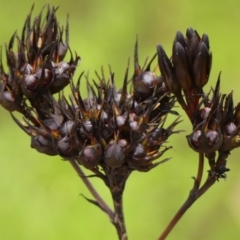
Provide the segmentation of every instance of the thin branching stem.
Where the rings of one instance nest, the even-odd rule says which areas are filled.
[[[114,208],[115,212],[114,222],[113,223],[115,226],[118,234],[119,240],[128,240],[128,238],[126,230],[124,215],[123,206],[123,194],[121,193],[119,193],[119,196],[117,198],[113,199]]]
[[[199,161],[197,177],[195,178],[194,185],[188,197],[184,203],[180,208],[158,239],[159,240],[164,240],[172,230],[185,213],[198,198],[202,195],[215,183],[216,179],[214,176],[212,176],[208,177],[206,181],[202,186],[203,187],[199,188],[201,183],[203,171],[204,163],[204,155],[201,153],[199,153]]]
[[[80,177],[87,188],[99,205],[104,211],[105,212],[106,212],[109,217],[112,222],[113,220],[115,215],[113,211],[112,210],[102,198],[95,189],[89,180],[85,175],[83,171],[79,165],[77,164],[75,160],[69,160],[70,163],[74,169],[77,173],[79,177]]]
[[[199,158],[198,171],[197,176],[194,182],[194,186],[192,190],[195,191],[197,191],[199,189],[201,182],[203,173],[204,163],[204,155],[203,153],[199,153]]]
[[[115,169],[106,168],[105,171],[109,184],[109,189],[111,193],[115,212],[114,219],[112,222],[116,229],[118,236],[119,240],[128,240],[127,232],[126,227],[124,216],[123,201],[123,194],[125,186],[126,181],[128,178],[131,172],[131,170],[126,170],[125,168],[116,170],[115,172]]]

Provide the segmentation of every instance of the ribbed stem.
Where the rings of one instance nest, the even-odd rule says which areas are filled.
[[[105,170],[106,175],[108,179],[109,184],[109,188],[112,196],[115,214],[112,222],[116,228],[119,240],[128,240],[124,216],[123,203],[123,193],[126,181],[130,175],[131,171],[125,168],[121,169],[117,170],[113,169],[109,169]]]
[[[209,177],[203,186],[196,192],[190,191],[190,193],[187,199],[175,215],[168,225],[164,231],[158,239],[159,240],[164,240],[182,217],[184,214],[198,198],[204,194],[215,182],[216,181],[215,177]]]
[[[168,225],[158,239],[159,240],[164,240],[172,230],[185,213],[198,198],[203,194],[214,184],[216,180],[215,176],[208,177],[206,181],[202,186],[199,190],[199,188],[201,183],[203,171],[204,163],[204,155],[201,153],[199,153],[199,160],[198,171],[197,176],[194,182],[194,185],[187,199],[186,200],[172,219]]]
[[[74,169],[82,180],[83,182],[99,205],[104,211],[105,212],[106,212],[110,219],[111,221],[114,217],[114,213],[102,198],[95,189],[89,180],[84,174],[81,168],[77,163],[75,160],[69,160],[69,161]]]

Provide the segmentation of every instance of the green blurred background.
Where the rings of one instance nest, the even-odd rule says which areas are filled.
[[[94,77],[94,69],[99,70],[102,65],[107,69],[109,62],[116,75],[117,85],[121,85],[128,57],[132,59],[135,36],[139,35],[140,59],[142,64],[147,56],[152,56],[155,52],[156,43],[161,43],[169,55],[176,31],[180,30],[185,33],[187,27],[196,28],[200,35],[207,33],[210,38],[211,49],[213,53],[213,66],[210,78],[206,91],[215,84],[219,71],[222,71],[222,90],[227,93],[233,89],[235,90],[235,102],[239,101],[240,81],[240,69],[239,65],[240,49],[240,25],[239,0],[225,1],[190,0],[176,1],[125,1],[90,0],[86,1],[59,1],[55,0],[50,3],[59,6],[58,18],[62,25],[66,22],[66,13],[70,12],[70,41],[72,50],[76,50],[82,58],[77,74],[84,70],[89,70],[90,76]],[[9,114],[0,107],[0,240],[17,240],[63,240],[67,239],[76,240],[82,239],[91,240],[101,239],[108,240],[117,239],[114,229],[106,216],[99,210],[85,201],[79,194],[83,193],[86,197],[91,197],[87,190],[68,163],[61,161],[59,157],[53,158],[42,155],[29,147],[29,137],[20,130],[13,122]],[[188,120],[178,126],[178,129],[183,129],[187,132],[171,137],[169,144],[173,145],[174,149],[166,153],[165,157],[172,157],[172,160],[148,173],[140,173],[134,172],[127,183],[124,199],[126,221],[130,240],[156,239],[187,196],[193,183],[191,177],[196,174],[197,162],[197,155],[188,149],[185,136],[190,132]],[[200,239],[211,240],[240,239],[240,177],[239,148],[230,155],[228,166],[231,170],[226,181],[222,180],[214,185],[207,193],[194,204],[169,236],[168,240],[179,240]],[[32,1],[0,0],[0,43],[8,42],[16,28],[21,31],[26,16],[30,9]],[[107,200],[111,204],[110,196],[107,189],[98,179],[93,179],[95,186]],[[50,2],[36,1],[34,15],[39,13],[42,5]]]

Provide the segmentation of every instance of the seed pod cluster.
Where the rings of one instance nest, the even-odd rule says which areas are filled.
[[[233,93],[227,94],[220,94],[220,75],[211,99],[209,99],[208,95],[204,97],[202,102],[199,104],[199,108],[196,112],[194,125],[194,132],[187,137],[190,145],[196,151],[205,153],[209,152],[213,152],[217,150],[225,151],[229,151],[238,146],[239,124],[239,108],[240,110],[239,103],[235,108],[233,101]],[[201,147],[201,141],[210,146],[208,148]]]
[[[232,92],[228,95],[220,93],[220,75],[212,95],[212,99],[209,99],[209,95],[203,97],[202,102],[200,103],[194,119],[194,130],[191,134],[187,136],[188,143],[191,148],[197,152],[203,153],[208,157],[212,158],[211,168],[217,169],[217,177],[225,177],[224,172],[229,171],[226,167],[226,161],[227,157],[231,151],[235,148],[240,146],[240,136],[239,127],[240,129],[239,114],[240,104],[238,103],[236,107],[234,107],[233,96]],[[220,160],[215,162],[214,157],[216,152],[219,152],[220,155],[224,155],[224,161],[221,157]]]
[[[175,95],[176,99],[188,116],[193,126],[193,132],[187,136],[188,143],[191,148],[198,153],[203,154],[208,158],[212,174],[218,178],[225,177],[224,172],[229,170],[226,166],[228,156],[231,150],[240,146],[240,136],[239,132],[240,124],[240,103],[235,108],[234,106],[232,93],[228,94],[220,94],[220,75],[219,75],[216,86],[208,95],[204,93],[203,88],[208,81],[210,73],[212,61],[212,55],[210,51],[209,37],[204,33],[201,38],[198,33],[190,27],[186,32],[186,38],[182,33],[178,31],[174,40],[171,59],[169,59],[162,46],[157,44],[158,61],[163,80],[168,90]],[[215,160],[216,151],[219,159]]]
[[[162,145],[173,132],[173,129],[179,121],[174,121],[167,129],[163,128],[163,124],[167,113],[174,105],[174,99],[165,94],[161,95],[157,95],[157,87],[150,97],[144,100],[139,100],[139,92],[136,97],[136,90],[131,93],[128,92],[128,68],[127,68],[122,88],[117,91],[114,82],[114,76],[111,72],[109,79],[105,79],[104,74],[98,79],[98,83],[94,80],[94,86],[90,84],[87,77],[88,98],[83,99],[80,88],[80,84],[83,73],[79,78],[77,84],[71,83],[71,89],[72,93],[68,101],[62,94],[57,102],[50,93],[46,96],[48,104],[48,113],[45,108],[43,113],[34,120],[40,124],[38,126],[31,124],[27,121],[23,124],[13,116],[15,121],[25,132],[31,136],[32,140],[31,146],[40,152],[50,155],[59,155],[65,159],[76,159],[79,163],[87,168],[93,169],[100,165],[103,167],[114,168],[126,167],[134,170],[147,171],[157,165],[152,163],[156,159],[160,157],[169,147],[161,148]],[[34,113],[30,111],[29,115],[33,117]]]
[[[162,146],[173,132],[174,127],[179,123],[178,118],[167,127],[163,126],[168,113],[172,111],[175,101],[167,89],[162,77],[157,75],[156,71],[151,71],[150,66],[157,54],[152,59],[145,67],[141,68],[138,61],[138,41],[136,42],[134,56],[134,74],[129,79],[129,62],[127,67],[121,90],[117,90],[113,73],[110,68],[109,76],[105,78],[103,68],[101,74],[96,73],[97,79],[93,80],[93,84],[90,83],[88,76],[81,74],[76,84],[71,80],[79,59],[78,55],[73,59],[72,53],[69,63],[63,60],[69,47],[68,42],[68,20],[66,27],[66,40],[63,42],[63,29],[58,26],[55,14],[57,9],[48,7],[46,19],[42,28],[42,11],[31,26],[31,12],[26,21],[21,38],[15,33],[6,49],[7,61],[9,73],[5,73],[1,67],[1,90],[0,101],[1,105],[11,112],[16,110],[23,114],[24,118],[23,122],[19,120],[11,113],[13,121],[31,137],[31,147],[42,153],[52,156],[58,155],[67,160],[73,160],[96,173],[100,169],[126,169],[131,170],[148,171],[162,162],[152,163],[171,147]],[[84,76],[87,83],[88,96],[84,99],[80,84]],[[68,99],[61,91],[70,83],[71,94]],[[12,52],[15,39],[18,46],[17,53]],[[54,93],[59,93],[58,101],[53,97]]]
[[[209,97],[205,97],[199,105],[198,109],[195,113],[195,121],[193,125],[194,129],[193,133],[187,137],[189,145],[193,149],[198,152],[205,153],[211,153],[219,150],[222,144],[223,140],[223,136],[221,128],[221,119],[222,121],[221,112],[222,106],[219,105],[224,103],[220,101],[221,97],[220,92],[220,77],[219,77],[211,100]]]
[[[174,40],[171,61],[167,56],[162,46],[160,45],[157,46],[158,58],[159,66],[163,77],[167,87],[177,98],[178,101],[183,108],[187,113],[190,119],[193,120],[194,112],[198,104],[199,99],[203,92],[202,88],[205,86],[208,81],[210,73],[212,60],[212,55],[210,51],[209,39],[207,35],[203,34],[201,38],[197,32],[191,28],[187,28],[186,37],[184,37],[182,33],[178,31]],[[182,92],[184,93],[185,99],[182,96]]]
[[[8,45],[5,45],[7,62],[9,73],[6,73],[3,67],[2,57],[0,61],[0,104],[9,111],[18,111],[25,114],[24,103],[27,99],[31,102],[37,102],[48,90],[52,94],[60,92],[70,81],[80,58],[76,55],[74,58],[71,52],[71,59],[67,62],[63,60],[69,48],[69,31],[68,20],[65,28],[66,36],[65,42],[63,39],[63,28],[59,26],[55,15],[57,8],[51,8],[48,6],[46,17],[42,20],[43,16],[42,11],[34,20],[32,24],[31,21],[33,6],[25,22],[22,32],[21,37],[16,33],[14,33],[10,40]],[[17,42],[17,52],[14,52],[14,42]]]

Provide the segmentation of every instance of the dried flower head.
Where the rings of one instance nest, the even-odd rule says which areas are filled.
[[[220,178],[226,178],[227,166],[227,158],[232,150],[240,146],[240,104],[234,107],[232,92],[228,94],[220,94],[220,74],[215,87],[209,94],[205,94],[203,88],[208,82],[211,68],[212,58],[208,36],[204,33],[201,38],[198,33],[191,28],[187,29],[185,38],[179,30],[173,42],[172,57],[168,58],[162,46],[158,45],[156,54],[141,67],[138,58],[138,38],[136,41],[134,53],[134,70],[129,78],[129,60],[120,90],[115,84],[115,76],[110,67],[107,78],[102,67],[100,75],[96,72],[96,78],[90,83],[88,75],[82,73],[76,82],[72,80],[80,59],[77,54],[73,55],[69,46],[69,31],[68,16],[65,28],[60,26],[56,17],[57,8],[48,6],[44,17],[44,7],[40,12],[38,16],[32,21],[33,6],[26,20],[20,37],[16,31],[5,48],[8,71],[4,69],[2,61],[2,48],[0,55],[0,105],[9,111],[14,121],[31,139],[31,147],[41,153],[51,156],[58,155],[72,165],[96,200],[86,199],[100,208],[107,214],[118,232],[119,239],[126,240],[127,236],[122,205],[122,196],[127,179],[133,170],[146,172],[168,160],[155,161],[160,157],[171,147],[165,145],[168,138],[179,131],[174,131],[175,126],[180,122],[178,117],[166,127],[165,124],[168,113],[179,115],[173,109],[176,100],[179,103],[191,121],[193,132],[186,137],[190,148],[197,152],[199,157],[198,172],[188,198],[159,239],[164,239],[188,208],[211,186]],[[82,166],[93,172],[90,176],[102,179],[111,192],[113,201],[114,211],[108,206],[93,187],[82,171]],[[206,182],[201,185],[205,156],[208,160],[210,169]],[[157,72],[158,68],[151,70],[151,65],[157,56],[161,75]],[[84,77],[87,84],[87,96],[85,99],[81,86]],[[69,85],[71,92],[67,98],[62,91]],[[23,121],[15,117],[14,111],[23,115]],[[66,62],[65,57],[69,50],[71,59]]]
[[[43,21],[43,11],[31,22],[32,9],[25,22],[21,38],[15,32],[6,48],[7,61],[9,74],[1,66],[1,90],[0,101],[1,105],[11,112],[15,110],[24,115],[24,122],[20,121],[12,114],[14,120],[31,138],[31,147],[42,153],[50,155],[58,155],[67,160],[76,161],[81,165],[92,170],[100,176],[99,167],[106,172],[110,169],[124,168],[131,172],[133,170],[148,171],[162,162],[152,163],[171,147],[163,147],[164,142],[173,133],[173,129],[179,121],[175,120],[170,126],[164,128],[165,117],[171,110],[175,103],[174,98],[168,91],[162,77],[157,75],[155,71],[150,71],[150,66],[156,55],[144,68],[140,67],[138,60],[138,40],[135,45],[134,64],[134,73],[132,79],[128,77],[129,65],[127,68],[121,89],[117,90],[114,81],[114,75],[110,68],[109,77],[105,78],[103,70],[101,76],[96,74],[98,79],[91,84],[87,76],[85,76],[87,83],[88,97],[84,99],[80,87],[80,83],[84,74],[81,74],[76,85],[71,80],[80,58],[76,55],[74,59],[71,52],[71,60],[67,62],[63,59],[69,49],[69,33],[68,18],[65,30],[67,39],[63,41],[64,28],[60,27],[57,22],[56,13],[57,8],[48,7],[46,17]],[[68,100],[61,92],[70,82],[71,94]],[[15,39],[17,43],[17,52],[12,51]],[[56,93],[60,93],[57,101],[52,95]]]
[[[201,38],[197,32],[191,28],[188,28],[186,32],[186,38],[179,30],[177,33],[173,43],[172,56],[171,61],[167,56],[162,46],[160,45],[157,46],[158,58],[159,66],[165,82],[167,87],[176,97],[179,103],[186,112],[190,120],[193,121],[194,116],[196,107],[198,106],[199,100],[203,92],[203,88],[208,81],[210,73],[212,60],[212,55],[210,51],[210,48],[208,35],[203,34]],[[182,93],[184,94],[185,99],[183,98]]]

